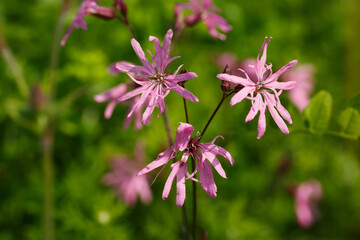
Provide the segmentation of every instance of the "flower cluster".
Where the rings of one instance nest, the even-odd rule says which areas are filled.
[[[192,125],[185,123],[180,123],[177,132],[174,145],[167,150],[159,154],[157,158],[138,173],[138,175],[143,175],[159,167],[167,164],[171,159],[175,158],[178,154],[182,153],[181,159],[171,165],[172,170],[165,184],[162,196],[163,200],[167,198],[170,192],[172,183],[176,176],[176,183],[177,193],[176,202],[177,206],[182,206],[185,200],[186,195],[185,182],[186,179],[191,179],[200,183],[204,191],[211,197],[216,197],[217,189],[212,173],[211,166],[212,165],[222,178],[226,178],[225,172],[216,156],[219,155],[224,157],[232,164],[235,162],[229,152],[222,148],[214,144],[215,140],[219,137],[214,138],[210,143],[203,143],[199,141],[199,134],[192,138],[191,136],[194,130]],[[189,174],[187,164],[190,157],[197,160],[197,165],[193,173]],[[198,180],[193,177],[199,172],[200,179]],[[185,177],[186,174],[188,178]]]
[[[218,31],[218,29],[224,32],[230,32],[233,28],[228,24],[227,20],[215,13],[220,10],[212,3],[212,0],[190,0],[190,3],[180,3],[175,6],[176,25],[175,28],[179,31],[186,26],[191,26],[202,20],[205,24],[211,37],[220,39],[225,41],[226,36]],[[193,13],[184,18],[183,13],[184,9],[188,9],[193,11]]]
[[[291,124],[292,120],[289,113],[281,104],[279,97],[283,90],[288,90],[294,88],[296,84],[296,81],[280,82],[277,81],[280,76],[291,68],[296,65],[297,60],[293,60],[276,72],[272,73],[272,64],[266,65],[267,47],[271,38],[265,38],[258,55],[255,65],[249,65],[249,74],[241,69],[245,75],[245,77],[236,76],[224,73],[216,75],[219,79],[233,83],[241,86],[241,90],[236,93],[231,99],[230,104],[232,106],[242,101],[243,99],[247,98],[252,101],[252,106],[246,118],[246,122],[253,120],[260,111],[258,123],[258,139],[262,137],[266,129],[266,121],[265,114],[267,108],[269,110],[271,115],[282,132],[288,135],[289,131],[287,126],[282,118],[284,118],[287,122]],[[250,78],[251,74],[257,78]]]
[[[84,17],[87,15],[91,15],[96,16],[100,18],[107,19],[112,19],[116,17],[115,12],[111,9],[107,7],[100,6],[96,3],[100,0],[84,0],[81,5],[72,23],[61,41],[61,45],[64,46],[73,29],[76,28],[83,28],[81,29],[87,30],[87,25],[85,21],[84,22]]]
[[[143,175],[161,166],[165,167],[170,160],[174,161],[171,166],[172,170],[165,184],[162,196],[163,200],[168,197],[175,177],[177,190],[176,205],[183,206],[186,196],[185,181],[190,180],[200,183],[203,190],[211,197],[216,197],[217,190],[212,171],[212,166],[223,179],[227,177],[217,157],[219,155],[225,158],[233,165],[234,161],[229,152],[214,144],[218,136],[208,143],[202,143],[200,140],[204,133],[193,135],[194,127],[188,123],[180,123],[174,143],[169,149],[159,154],[155,160],[137,173],[138,177],[135,177],[134,172],[139,170],[139,164],[133,165],[126,156],[112,161],[114,172],[107,174],[104,179],[105,184],[114,186],[127,203],[134,204],[137,193],[145,203],[151,200],[151,193],[147,182]],[[150,55],[150,61],[146,56],[139,42],[133,37],[130,42],[141,64],[137,65],[126,61],[117,62],[110,66],[110,71],[115,74],[126,73],[132,82],[122,83],[94,97],[97,102],[109,102],[104,113],[105,117],[110,119],[117,103],[126,103],[130,105],[124,124],[124,129],[128,127],[133,118],[135,129],[139,129],[144,125],[149,123],[155,108],[159,108],[159,115],[165,112],[165,98],[172,90],[178,94],[185,100],[196,102],[200,101],[195,95],[184,88],[184,82],[197,77],[196,73],[185,70],[181,71],[181,64],[175,72],[169,73],[167,68],[177,57],[170,56],[170,52],[173,35],[173,30],[169,29],[165,35],[162,46],[158,37],[150,36],[148,40],[153,42],[155,47],[155,53],[148,51]],[[282,105],[279,98],[283,90],[289,90],[294,88],[296,83],[291,76],[287,82],[278,82],[279,77],[297,64],[297,60],[293,60],[273,74],[271,64],[266,64],[267,48],[271,38],[265,38],[256,60],[251,58],[244,62],[243,66],[232,74],[229,67],[226,67],[224,73],[216,75],[222,82],[223,99],[206,125],[205,130],[225,98],[235,93],[230,102],[231,107],[246,98],[252,102],[252,106],[246,118],[245,122],[252,121],[259,112],[258,129],[258,139],[264,135],[266,128],[265,115],[267,108],[282,132],[288,135],[289,131],[284,119],[291,124],[292,120],[290,114]],[[226,19],[218,15],[219,9],[213,4],[212,0],[189,0],[189,3],[179,3],[175,5],[175,11],[176,22],[174,26],[178,35],[184,27],[193,25],[203,20],[211,36],[225,41],[226,37],[222,32],[226,33],[232,30]],[[61,43],[63,46],[74,28],[88,29],[84,19],[87,14],[107,19],[112,19],[116,17],[126,24],[131,34],[135,36],[127,18],[127,8],[124,0],[115,0],[112,9],[98,5],[99,0],[84,0],[73,22],[67,31]],[[229,65],[237,65],[236,59],[231,55],[217,61],[230,61]],[[196,167],[189,174],[188,165],[189,160],[196,162]],[[191,15],[183,16],[186,10],[192,11]],[[179,154],[179,159],[175,160]],[[122,17],[115,14],[119,13]]]

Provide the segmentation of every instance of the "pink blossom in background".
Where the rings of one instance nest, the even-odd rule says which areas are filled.
[[[298,223],[301,227],[306,228],[310,227],[315,221],[319,216],[319,212],[316,204],[321,200],[322,196],[322,186],[317,180],[311,180],[300,184],[296,187],[295,194],[295,207],[297,218]]]
[[[219,79],[243,86],[244,87],[231,98],[230,105],[232,106],[240,102],[245,98],[246,98],[252,101],[252,106],[246,118],[246,122],[253,120],[259,111],[260,113],[258,123],[258,134],[257,138],[260,139],[266,131],[266,120],[265,116],[266,108],[269,110],[271,115],[278,126],[283,133],[288,134],[289,132],[287,125],[282,118],[284,118],[288,123],[292,123],[291,117],[288,111],[281,105],[279,97],[283,90],[288,90],[294,88],[296,84],[296,81],[282,82],[277,81],[280,76],[291,68],[296,65],[297,60],[293,60],[276,72],[272,74],[272,64],[267,65],[266,63],[267,47],[271,38],[267,39],[266,37],[261,47],[255,64],[249,66],[248,73],[242,69],[241,70],[244,74],[246,78],[225,73],[216,75]],[[254,76],[256,78],[250,78],[250,76]],[[261,58],[260,57],[261,52],[263,52]]]
[[[226,40],[226,35],[219,32],[218,29],[224,32],[230,32],[233,28],[228,24],[227,20],[215,13],[220,11],[212,2],[212,0],[190,0],[190,3],[182,3],[176,4],[175,8],[176,24],[176,28],[178,32],[186,26],[191,26],[202,20],[207,27],[209,34],[214,38],[218,38],[222,40]],[[188,9],[193,11],[193,13],[184,18],[183,13],[184,9]]]
[[[219,69],[223,70],[225,66],[229,66],[231,73],[231,75],[242,76],[240,77],[245,77],[247,76],[243,73],[245,72],[247,73],[250,79],[255,79],[257,78],[255,73],[252,68],[256,63],[256,59],[252,58],[247,58],[240,61],[235,54],[227,52],[221,54],[219,54],[215,56],[215,62]]]
[[[120,84],[112,88],[107,91],[94,96],[94,100],[97,102],[102,102],[109,101],[104,114],[105,118],[109,119],[112,115],[114,108],[118,104],[117,99],[124,95],[128,89],[133,89],[138,87],[137,83],[131,82],[133,83],[126,83]],[[124,129],[127,129],[130,125],[131,121],[134,120],[134,126],[136,130],[141,129],[143,125],[141,119],[142,111],[142,107],[138,107],[131,117],[125,119],[123,126]],[[127,102],[124,102],[124,104],[129,105],[129,109],[128,114],[137,102],[141,99],[137,96]],[[109,72],[115,75],[119,73],[114,64],[108,68]],[[146,102],[149,100],[147,98]]]
[[[190,92],[179,85],[177,83],[190,80],[197,76],[195,73],[191,72],[178,73],[182,65],[172,74],[165,73],[165,70],[168,64],[178,57],[169,58],[169,53],[171,41],[173,34],[172,30],[170,28],[165,36],[164,45],[161,46],[158,38],[150,36],[149,40],[154,42],[156,51],[154,55],[151,54],[152,58],[151,62],[148,61],[139,43],[134,39],[130,40],[132,45],[143,66],[136,66],[131,63],[123,61],[115,64],[118,71],[127,73],[129,76],[139,87],[123,95],[117,99],[117,102],[121,102],[141,94],[141,97],[133,107],[127,116],[127,118],[131,118],[134,113],[142,106],[146,106],[142,119],[142,123],[145,124],[149,122],[151,114],[152,114],[156,105],[160,110],[160,114],[164,112],[165,108],[165,104],[164,99],[171,89],[181,96],[193,102],[197,102],[198,98]]]
[[[222,148],[214,144],[217,137],[213,139],[210,143],[200,143],[198,135],[192,138],[191,136],[194,130],[192,125],[185,123],[180,123],[180,126],[178,127],[174,145],[167,150],[159,154],[157,158],[138,173],[138,175],[143,175],[159,167],[167,164],[169,160],[175,158],[181,151],[182,153],[181,159],[171,165],[172,170],[165,184],[162,196],[163,200],[167,198],[171,189],[172,183],[176,177],[177,194],[176,201],[177,206],[182,206],[186,198],[185,179],[191,179],[200,183],[204,191],[211,197],[216,197],[217,188],[212,174],[211,165],[213,166],[220,176],[226,178],[225,172],[217,158],[216,155],[220,155],[224,157],[232,164],[235,162],[229,152]],[[187,166],[189,156],[197,160],[197,165],[195,171],[191,174],[188,173]],[[199,172],[200,180],[195,179],[194,177],[197,172]],[[188,178],[185,177],[186,174]]]
[[[303,64],[291,70],[284,74],[283,79],[286,81],[294,81],[297,83],[296,88],[292,89],[288,92],[290,99],[297,108],[302,112],[308,104],[310,100],[310,96],[314,89],[315,80],[313,76],[315,71],[315,67],[311,64]]]
[[[144,204],[149,204],[152,200],[152,194],[149,183],[146,176],[137,176],[137,172],[144,166],[144,150],[142,146],[137,143],[135,150],[135,159],[133,160],[125,156],[121,156],[111,159],[110,164],[111,170],[112,171],[103,176],[103,181],[105,185],[112,186],[119,198],[122,198],[126,204],[130,206],[134,206],[137,200],[138,195]]]
[[[92,15],[97,16],[101,18],[107,19],[111,19],[115,17],[115,13],[109,8],[100,6],[96,3],[100,0],[84,0],[81,5],[72,23],[66,32],[62,40],[61,41],[61,45],[64,46],[69,36],[74,28],[81,28],[85,30],[87,30],[87,25],[85,21],[84,22],[84,17],[87,15]]]

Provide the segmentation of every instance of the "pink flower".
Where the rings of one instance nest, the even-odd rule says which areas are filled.
[[[281,105],[279,97],[283,90],[288,90],[294,88],[297,83],[293,81],[285,82],[278,82],[277,79],[285,72],[297,64],[297,60],[293,60],[276,72],[272,74],[272,65],[266,65],[266,59],[267,47],[271,38],[267,39],[265,38],[257,58],[255,65],[249,65],[252,71],[248,74],[244,70],[240,69],[244,72],[246,78],[227,74],[218,74],[217,77],[222,80],[228,81],[242,86],[242,89],[235,94],[230,101],[230,105],[232,106],[246,98],[250,99],[252,102],[252,106],[246,118],[246,122],[253,120],[259,111],[260,113],[258,123],[258,134],[257,138],[260,139],[266,131],[266,124],[265,113],[267,107],[271,115],[278,126],[283,133],[288,134],[289,130],[282,117],[289,123],[293,123],[291,117],[288,111]],[[251,72],[255,73],[256,78],[250,78]],[[260,55],[263,50],[261,58]]]
[[[200,3],[200,0],[190,0],[190,3],[184,3],[176,4],[175,8],[176,24],[176,29],[181,30],[185,25],[189,26],[193,25],[201,20],[206,24],[209,34],[214,38],[218,38],[222,40],[226,40],[226,36],[218,31],[218,29],[224,32],[229,32],[233,29],[224,18],[216,14],[219,10],[213,3],[212,5],[212,0],[202,0]],[[183,9],[189,9],[195,11],[191,15],[187,16],[184,20],[183,13]]]
[[[303,64],[291,70],[284,74],[283,79],[286,81],[294,81],[297,83],[296,88],[290,90],[289,95],[290,99],[298,109],[302,112],[310,101],[310,94],[313,92],[315,79],[313,77],[315,71],[315,67],[311,64]]]
[[[66,42],[67,39],[71,33],[74,28],[81,28],[85,30],[87,30],[87,25],[85,21],[83,20],[86,15],[93,15],[106,19],[113,19],[115,16],[115,14],[110,8],[104,7],[97,5],[98,0],[84,0],[81,5],[80,8],[77,13],[74,20],[68,29],[66,33],[61,41],[61,45],[64,46]]]
[[[155,106],[159,107],[161,113],[163,113],[165,109],[165,105],[164,98],[166,97],[170,90],[173,90],[183,97],[196,103],[199,99],[190,92],[179,85],[177,83],[189,80],[198,76],[192,72],[181,73],[178,75],[179,70],[182,65],[178,68],[174,74],[168,74],[164,72],[168,64],[179,57],[169,58],[169,53],[171,41],[173,34],[172,30],[170,28],[165,36],[164,45],[160,47],[159,39],[155,37],[150,36],[149,40],[154,41],[156,53],[152,56],[152,62],[148,61],[139,43],[134,39],[130,40],[132,45],[143,66],[136,66],[128,62],[123,61],[116,63],[116,68],[121,72],[126,72],[132,80],[140,86],[134,90],[128,92],[117,99],[118,103],[136,96],[142,94],[139,100],[132,108],[126,118],[130,118],[140,106],[145,105],[146,109],[143,114],[142,122],[145,124],[149,121],[150,117],[154,110]]]
[[[185,200],[186,195],[185,182],[186,179],[191,179],[201,183],[202,187],[207,194],[212,197],[216,197],[217,188],[216,187],[211,169],[211,164],[222,177],[226,178],[225,172],[217,158],[216,155],[224,156],[232,165],[234,161],[229,152],[222,148],[214,144],[217,137],[213,139],[213,141],[209,143],[202,143],[198,140],[199,136],[191,137],[194,130],[192,125],[185,123],[180,123],[180,126],[178,127],[174,145],[167,150],[159,154],[158,158],[152,162],[139,172],[138,175],[143,175],[161,166],[166,165],[169,160],[175,158],[178,153],[182,151],[182,155],[181,159],[171,165],[172,170],[165,184],[162,196],[163,200],[167,198],[170,192],[172,183],[176,177],[177,194],[176,201],[177,206],[182,206]],[[197,166],[195,171],[191,174],[188,173],[187,166],[189,157],[190,156],[197,160]],[[199,171],[200,180],[195,179],[194,177],[197,171]],[[188,178],[185,177],[187,174]]]
[[[306,228],[310,227],[319,216],[319,212],[315,204],[320,201],[322,197],[322,189],[321,184],[315,180],[311,180],[298,185],[295,191],[295,207],[297,218],[298,223],[301,227]]]
[[[143,167],[144,155],[144,149],[138,143],[135,150],[135,161],[133,161],[126,156],[122,156],[111,160],[110,164],[111,164],[112,171],[106,174],[103,178],[103,182],[108,186],[112,186],[117,193],[119,197],[123,199],[125,203],[131,206],[135,205],[138,195],[144,204],[149,204],[152,200],[152,193],[146,176],[137,176],[136,173]]]

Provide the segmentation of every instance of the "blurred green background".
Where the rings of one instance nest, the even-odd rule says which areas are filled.
[[[329,131],[322,134],[308,133],[305,119],[283,93],[282,102],[293,116],[294,124],[290,126],[290,135],[284,135],[268,115],[267,130],[263,138],[256,140],[257,120],[245,124],[244,120],[250,106],[248,101],[229,108],[228,99],[214,120],[203,140],[208,143],[215,135],[222,135],[225,139],[216,141],[231,153],[235,160],[233,167],[222,159],[228,179],[223,179],[214,173],[218,189],[218,198],[212,199],[199,189],[199,226],[212,239],[360,239],[360,189],[359,140],[346,139],[331,133],[340,129],[338,118],[345,106],[360,107],[360,97],[353,98],[359,90],[359,2],[355,0],[303,0],[261,1],[213,0],[233,27],[226,41],[211,39],[203,22],[186,29],[176,45],[175,56],[182,56],[169,66],[173,71],[181,64],[190,71],[197,73],[199,77],[187,83],[187,88],[199,98],[201,102],[188,104],[190,120],[196,130],[201,130],[222,96],[216,76],[222,69],[214,63],[215,56],[223,52],[231,52],[241,59],[256,57],[265,35],[273,37],[268,49],[268,60],[277,69],[296,58],[300,63],[312,63],[316,67],[314,95],[324,89],[333,97]],[[119,104],[110,120],[103,119],[106,103],[95,103],[93,96],[129,79],[124,73],[114,77],[106,71],[109,64],[124,60],[140,64],[130,44],[130,35],[125,25],[116,20],[106,21],[87,15],[88,31],[75,29],[64,47],[60,47],[58,67],[51,71],[50,62],[55,29],[60,15],[61,1],[49,0],[12,0],[0,2],[0,45],[3,53],[0,59],[0,150],[0,240],[43,239],[44,151],[43,143],[54,130],[54,146],[48,157],[53,155],[54,181],[54,214],[57,239],[181,239],[181,211],[175,204],[175,189],[171,191],[169,199],[162,201],[161,193],[169,171],[168,166],[152,186],[154,198],[152,203],[146,206],[139,203],[133,208],[127,207],[110,189],[101,183],[102,176],[109,171],[108,161],[111,154],[121,153],[132,156],[136,139],[140,138],[146,140],[146,158],[148,163],[156,158],[157,154],[168,147],[162,119],[157,117],[158,109],[155,110],[151,124],[138,131],[121,129],[127,107]],[[175,0],[131,0],[127,2],[129,20],[143,49],[154,51],[153,43],[148,41],[148,35],[156,36],[162,41],[165,32],[175,24],[173,11]],[[289,186],[315,178],[322,184],[324,195],[319,205],[321,217],[310,229],[303,229],[298,226],[294,210],[294,198],[288,191]],[[178,122],[185,122],[181,97],[171,92],[166,100],[171,128],[174,135]],[[56,82],[52,102],[46,109],[35,108],[30,92],[37,86],[46,94],[52,89],[51,78]],[[61,38],[77,11],[81,1],[69,1],[61,31]],[[13,73],[18,73],[17,79],[21,79],[20,68],[24,79],[23,93],[19,92]],[[290,169],[280,174],[277,169],[284,159],[290,160]],[[191,211],[191,184],[188,184],[186,206]],[[9,48],[19,65],[9,63]],[[111,5],[113,1],[103,0],[99,4]],[[101,221],[104,214],[110,217],[108,221]],[[50,121],[50,132],[46,127]]]

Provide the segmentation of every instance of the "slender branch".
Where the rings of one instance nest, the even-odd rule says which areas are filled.
[[[53,155],[54,133],[54,123],[51,114],[48,114],[48,124],[44,132],[41,137],[43,156],[44,191],[44,240],[54,240],[55,238],[54,206],[54,178]],[[60,43],[62,32],[65,22],[65,16],[68,9],[69,4],[70,0],[63,0],[62,3],[59,16],[54,33],[53,41],[50,56],[50,73],[48,81],[50,85],[49,98],[48,104],[51,105],[55,100],[56,96],[56,76],[58,65],[59,56],[60,48]]]
[[[209,125],[213,119],[217,112],[220,108],[224,101],[227,97],[228,95],[224,93],[223,94],[223,95],[219,103],[212,114],[210,118],[206,124],[204,128],[201,132],[201,136],[200,134],[199,141],[202,138],[207,129]]]
[[[58,66],[59,54],[61,45],[60,44],[62,33],[65,24],[66,14],[67,10],[68,12],[69,4],[70,0],[63,0],[61,5],[60,14],[55,28],[50,57],[50,74],[49,79],[50,87],[50,91],[49,95],[50,101],[54,100],[56,98],[55,93],[56,95],[56,75],[57,71],[56,70]]]
[[[163,117],[165,128],[167,134],[169,146],[172,146],[173,145],[173,141],[172,139],[170,127],[167,115],[167,112],[166,107],[162,115]]]
[[[135,34],[132,27],[131,26],[129,22],[127,17],[123,19],[125,20],[123,21],[127,27],[130,33],[133,38],[136,38]]]
[[[193,193],[193,240],[196,240],[197,232],[197,186],[195,181],[192,181]],[[196,171],[195,170],[195,160],[192,156],[191,158],[192,166],[192,172]]]
[[[44,240],[51,240],[55,239],[54,235],[55,231],[54,216],[54,198],[53,200],[54,192],[54,177],[53,158],[52,160],[53,152],[53,142],[54,138],[52,129],[49,127],[44,134],[41,139],[42,143],[43,159],[42,163],[43,165],[44,189],[43,196],[44,194]]]
[[[183,229],[184,240],[188,240],[190,239],[189,236],[189,227],[187,215],[186,210],[186,208],[184,204],[181,208],[182,212],[183,223],[183,227],[182,231]]]
[[[125,24],[129,31],[133,39],[134,37],[136,40],[136,36],[133,30],[133,29],[130,24],[127,18],[128,17],[124,17],[119,16],[115,17],[120,21]]]
[[[187,107],[186,99],[184,98],[183,97],[184,108],[186,120],[187,123],[189,123],[189,119]]]

